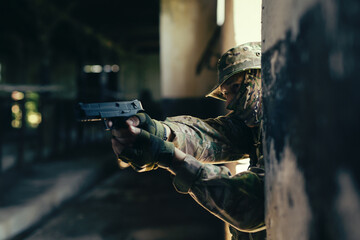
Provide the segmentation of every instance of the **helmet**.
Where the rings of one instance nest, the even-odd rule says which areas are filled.
[[[206,97],[211,97],[216,98],[222,100],[226,100],[222,95],[220,88],[222,84],[231,77],[236,74],[250,69],[261,69],[261,42],[250,42],[238,46],[233,48],[229,50],[219,59],[217,69],[218,67],[218,83]]]

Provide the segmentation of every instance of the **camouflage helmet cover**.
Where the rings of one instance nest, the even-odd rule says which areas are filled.
[[[216,98],[221,100],[225,100],[220,90],[221,85],[227,80],[234,75],[243,71],[251,69],[261,69],[261,42],[250,42],[238,46],[233,48],[229,50],[219,59],[217,67],[218,69],[218,83],[206,97],[211,97]]]

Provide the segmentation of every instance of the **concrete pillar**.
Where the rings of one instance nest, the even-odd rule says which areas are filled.
[[[360,96],[359,91],[360,87],[358,62],[360,57],[360,43],[359,16],[360,2],[356,0],[307,0],[303,1],[291,0],[269,0],[263,2],[263,25],[262,30],[263,44],[262,67],[265,122],[264,149],[266,168],[266,221],[269,240],[295,239],[299,240],[332,239],[352,240],[360,239],[360,179],[358,171],[360,167],[358,148],[360,132],[359,122],[360,118]]]
[[[207,69],[203,69],[199,75],[196,74],[196,67],[204,51],[216,28],[216,0],[161,0],[160,27],[160,40],[161,88],[162,98],[185,98],[202,97],[207,93],[216,82],[216,71],[211,71]]]
[[[234,21],[234,1],[232,0],[225,0],[225,19],[224,23],[222,27],[221,36],[221,40],[220,49],[221,55],[231,48],[235,46],[236,46],[235,36]]]
[[[261,0],[225,0],[225,21],[222,27],[221,38],[221,44],[220,48],[222,53],[237,45],[252,41],[261,41]],[[233,175],[237,173],[236,167],[239,166],[237,163],[229,163],[225,165],[230,169]],[[231,235],[228,224],[225,224],[225,240],[231,240]],[[244,164],[246,167],[241,170],[246,170],[248,165]]]

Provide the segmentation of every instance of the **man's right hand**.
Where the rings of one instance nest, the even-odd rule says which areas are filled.
[[[135,143],[136,135],[140,131],[136,130],[140,128],[145,130],[151,134],[160,138],[166,141],[171,132],[169,127],[156,120],[151,119],[150,116],[145,113],[139,113],[131,117],[126,120],[126,127],[117,129],[116,128],[112,129],[112,136],[113,134],[112,144],[114,152],[118,157],[121,151],[121,150],[127,147],[133,147],[134,141]],[[118,159],[120,168],[124,168],[128,166],[128,165],[121,161],[121,159]],[[108,123],[109,127],[113,127],[113,122],[109,121]]]
[[[128,119],[128,120],[133,121],[134,124],[137,124],[138,127],[145,130],[151,134],[162,139],[166,141],[167,139],[167,133],[165,125],[161,123],[162,122],[149,118],[151,117],[147,114],[142,112],[143,113],[139,113]],[[136,120],[134,120],[133,117],[136,118],[138,119]]]

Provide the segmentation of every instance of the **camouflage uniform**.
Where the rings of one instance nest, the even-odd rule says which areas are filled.
[[[263,170],[260,157],[258,162],[251,158],[252,166],[249,170],[231,177],[230,171],[226,167],[214,165],[214,163],[224,163],[250,157],[250,155],[255,157],[257,148],[255,147],[258,143],[254,133],[260,128],[249,128],[235,113],[230,115],[220,117],[213,119],[202,120],[188,116],[183,116],[168,118],[164,123],[170,127],[175,136],[173,142],[176,147],[188,154],[185,160],[187,163],[183,169],[179,171],[174,179],[174,184],[177,190],[182,193],[188,193],[201,205],[218,217],[242,232],[249,232],[264,229],[264,193]],[[251,239],[248,234],[243,234],[232,229],[233,239]],[[241,237],[236,235],[245,235]]]
[[[228,106],[233,110],[229,115],[203,120],[189,116],[182,116],[167,118],[164,122],[171,130],[174,135],[173,144],[187,154],[181,169],[177,171],[174,180],[174,186],[180,193],[188,193],[201,205],[217,217],[230,224],[233,240],[252,239],[265,239],[264,208],[264,172],[261,149],[261,120],[262,114],[261,109],[261,71],[247,68],[244,80],[235,101]],[[251,160],[249,170],[233,176],[226,167],[214,165],[233,161],[250,157]],[[218,91],[220,84],[209,95],[221,99],[221,95]],[[224,75],[218,77],[224,80]],[[227,52],[236,56],[233,52]]]

